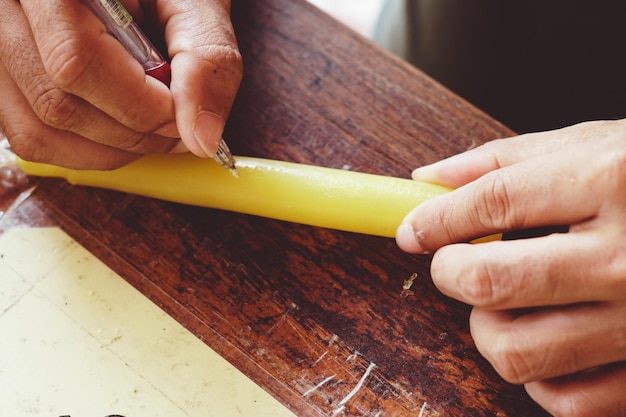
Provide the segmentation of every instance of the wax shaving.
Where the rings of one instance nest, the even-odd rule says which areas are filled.
[[[413,273],[409,278],[409,279],[403,281],[402,290],[400,294],[401,299],[402,298],[406,298],[409,296],[413,295],[414,293],[410,288],[412,287],[413,283],[417,277],[417,273]]]

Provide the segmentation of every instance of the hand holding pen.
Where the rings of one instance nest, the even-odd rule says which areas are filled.
[[[89,7],[105,25],[107,29],[127,50],[141,65],[147,74],[159,80],[169,87],[171,82],[171,69],[169,63],[165,60],[139,28],[130,14],[118,0],[85,0]],[[234,159],[224,140],[222,138],[214,155],[217,162],[237,176],[237,172]]]
[[[242,71],[240,58],[229,18],[229,5],[220,0],[212,1],[184,0],[163,2],[155,1],[155,13],[164,31],[169,55],[172,60],[172,77],[171,90],[155,79],[146,75],[142,67],[107,30],[103,23],[80,1],[61,0],[41,2],[34,0],[23,0],[19,2],[4,2],[0,20],[0,90],[4,94],[0,104],[0,128],[8,137],[14,152],[26,159],[79,168],[109,169],[123,165],[143,154],[169,152],[188,149],[201,156],[213,156],[221,139],[222,130],[239,85]],[[125,4],[140,23],[144,23],[138,1]]]

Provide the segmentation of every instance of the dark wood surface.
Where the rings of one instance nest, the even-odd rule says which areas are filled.
[[[299,416],[545,416],[520,387],[504,383],[475,349],[468,330],[468,307],[438,294],[429,277],[429,257],[406,255],[389,239],[346,233],[214,210],[179,205],[109,191],[71,186],[61,180],[30,180],[38,186],[19,204],[11,205],[20,191],[30,186],[21,175],[5,170],[0,198],[0,232],[13,227],[58,225]],[[427,78],[423,73],[373,45],[301,0],[233,0],[233,16],[245,65],[244,79],[225,134],[234,153],[408,178],[412,168],[462,151],[487,140],[512,134],[509,130]],[[403,283],[417,272],[410,294],[401,294]]]

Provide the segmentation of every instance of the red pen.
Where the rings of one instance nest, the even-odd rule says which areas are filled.
[[[161,81],[169,87],[171,79],[171,72],[169,64],[140,29],[130,14],[118,0],[85,0],[86,4],[90,9],[103,23],[107,29],[143,67],[145,73]],[[228,169],[237,177],[237,172],[234,159],[223,138],[219,145],[214,159],[224,167]]]

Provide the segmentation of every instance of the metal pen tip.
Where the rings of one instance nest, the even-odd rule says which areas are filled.
[[[222,139],[220,142],[214,158],[219,164],[225,168],[229,169],[233,176],[237,178],[239,176],[238,172],[236,168],[236,162],[231,153],[225,141]]]

